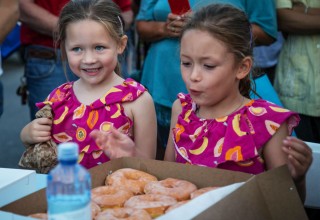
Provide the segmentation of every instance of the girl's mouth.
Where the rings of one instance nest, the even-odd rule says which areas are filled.
[[[81,69],[85,72],[86,72],[86,74],[90,75],[94,75],[98,73],[101,68],[85,68]]]

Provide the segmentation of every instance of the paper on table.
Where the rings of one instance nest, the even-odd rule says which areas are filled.
[[[192,219],[202,212],[222,199],[237,189],[245,183],[243,182],[239,183],[237,183],[233,184],[210,191],[199,196],[191,200],[187,203],[171,211],[164,215],[156,219],[158,220],[169,220],[174,219],[185,220]]]

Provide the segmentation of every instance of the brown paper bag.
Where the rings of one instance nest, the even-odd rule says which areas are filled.
[[[24,153],[23,153],[21,158],[19,162],[19,166],[23,168],[31,169],[35,169],[37,173],[47,173],[58,164],[57,155],[57,146],[55,142],[51,140],[48,141],[28,146]],[[52,110],[50,105],[46,105],[36,113],[36,118],[41,118],[45,117],[50,119],[52,120],[53,119]]]

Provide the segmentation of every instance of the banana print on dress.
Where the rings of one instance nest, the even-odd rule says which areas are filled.
[[[215,119],[207,119],[199,118],[196,113],[197,106],[189,95],[179,93],[178,97],[182,106],[182,110],[178,118],[177,124],[173,130],[173,135],[176,153],[176,161],[182,163],[186,163],[210,167],[214,167],[257,174],[265,171],[265,164],[259,153],[266,142],[270,140],[282,123],[287,122],[289,134],[296,125],[297,125],[300,119],[297,113],[292,112],[267,101],[259,99],[250,101],[247,104],[230,115]]]
[[[146,88],[132,79],[129,78],[123,81],[123,83],[110,88],[104,95],[89,105],[87,105],[80,103],[73,91],[73,82],[66,83],[60,86],[50,93],[45,101],[36,105],[40,108],[46,104],[51,106],[55,114],[53,119],[54,123],[52,127],[52,136],[54,141],[58,144],[67,141],[76,141],[79,145],[79,150],[80,154],[79,159],[80,163],[87,168],[90,168],[97,165],[97,164],[107,162],[109,159],[103,152],[99,146],[97,146],[93,139],[90,138],[90,134],[92,130],[97,129],[107,131],[113,126],[130,137],[132,137],[131,130],[133,123],[131,119],[125,114],[123,107],[124,103],[134,101],[146,91]]]

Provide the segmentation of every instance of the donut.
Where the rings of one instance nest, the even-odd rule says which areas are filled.
[[[93,188],[91,191],[91,197],[94,202],[103,209],[110,208],[123,207],[124,202],[134,195],[130,191],[120,188],[119,188],[112,186],[98,186],[100,187]]]
[[[143,194],[143,191],[146,184],[153,181],[157,181],[156,177],[152,175],[142,171],[133,169],[131,168],[122,168],[107,176],[106,181],[106,185],[109,185],[121,187],[131,191],[132,192],[136,195],[137,194]]]
[[[99,213],[101,212],[101,209],[95,202],[91,201],[91,215],[93,220],[98,214]]]
[[[114,209],[108,209],[98,214],[95,220],[116,220],[120,219],[125,220],[152,220],[152,219],[148,212],[142,209],[126,208],[118,208]]]
[[[31,214],[28,216],[36,219],[47,220],[48,218],[48,217],[47,213],[33,213],[35,214]]]
[[[220,187],[204,187],[206,188],[201,188],[191,193],[190,197],[192,198],[190,199],[196,198],[194,197],[200,196],[200,195],[209,191],[214,190]]]
[[[158,194],[167,195],[173,197],[178,201],[181,201],[190,199],[190,195],[193,191],[197,190],[197,187],[192,183],[188,181],[171,178],[168,178],[163,180],[154,182],[149,182],[145,187],[144,192],[147,194]]]
[[[185,204],[191,200],[183,200],[185,201],[181,201],[169,207],[169,208],[164,212],[167,213],[173,210],[174,209],[175,209]]]
[[[151,216],[153,218],[155,218],[163,214],[168,207],[173,205],[177,203],[177,200],[174,198],[169,196],[157,194],[145,194],[143,195],[137,195],[132,197],[127,201],[125,202],[124,207],[127,208],[132,208],[143,209],[147,211]]]

